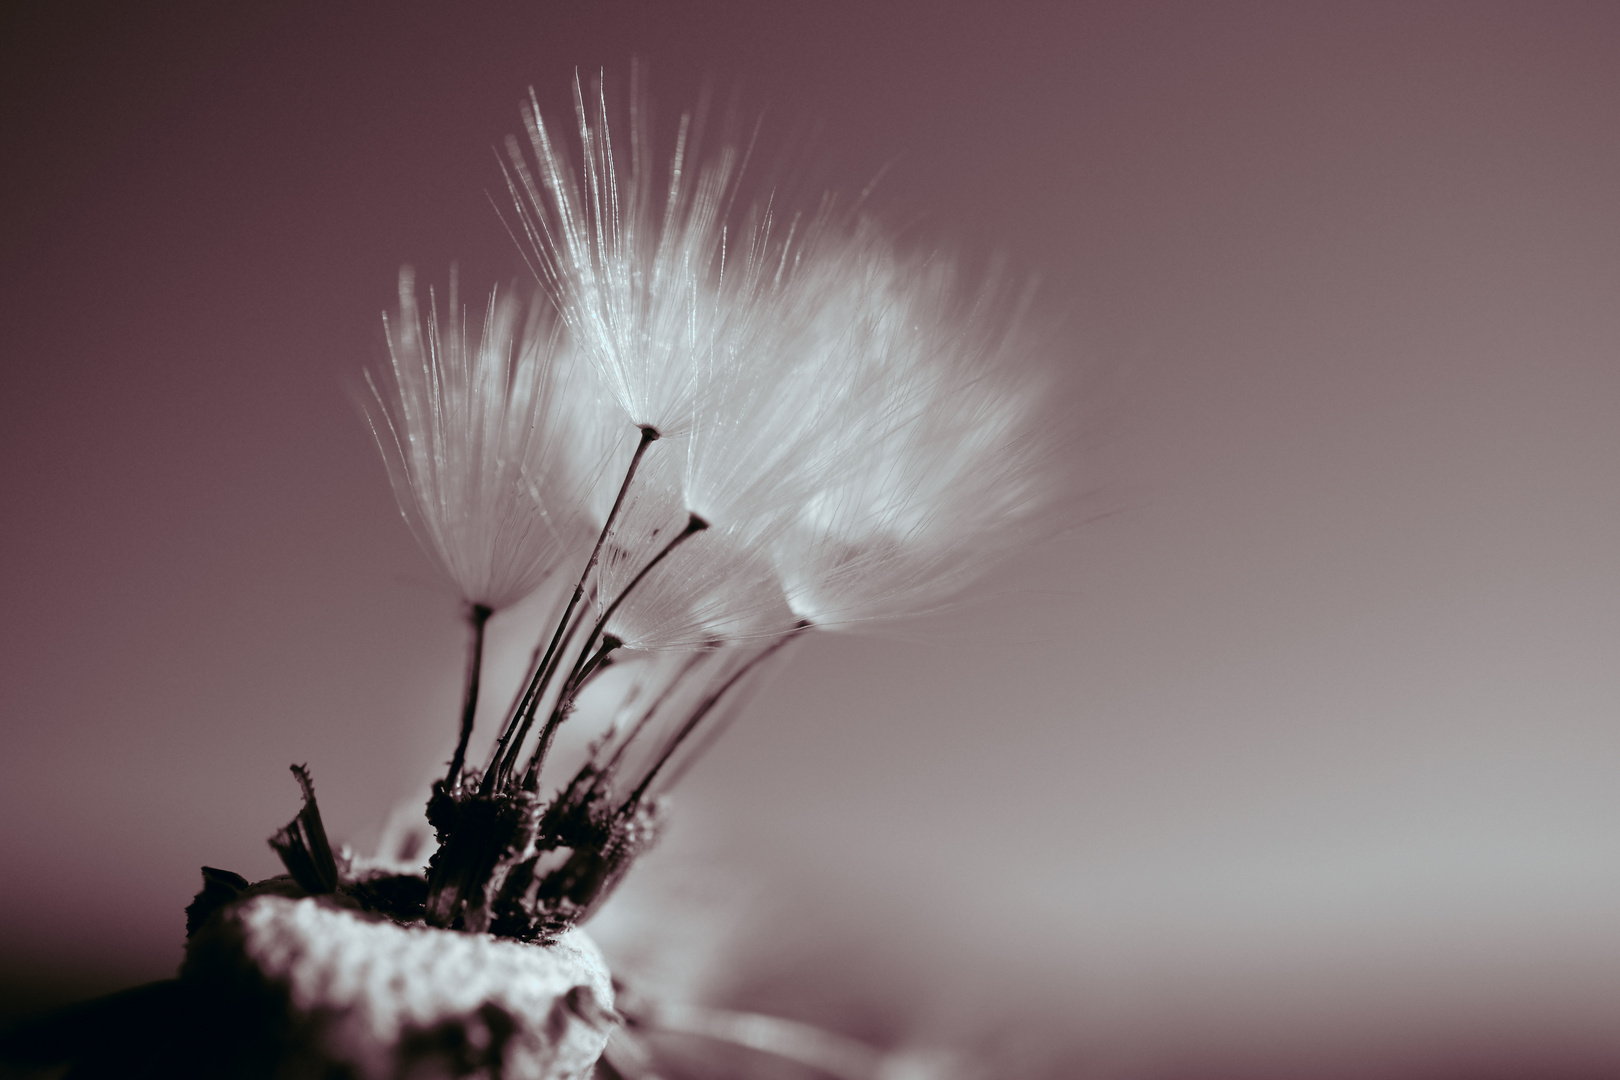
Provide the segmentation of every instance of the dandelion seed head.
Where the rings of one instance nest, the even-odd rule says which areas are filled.
[[[413,276],[402,273],[399,317],[388,321],[391,365],[374,378],[371,420],[407,521],[474,610],[473,650],[457,748],[428,806],[447,855],[430,865],[426,910],[430,923],[545,937],[590,914],[653,835],[660,795],[734,716],[761,673],[808,630],[862,626],[935,609],[1016,549],[1053,532],[1069,487],[1059,456],[1068,439],[1038,356],[995,274],[967,282],[949,258],[904,253],[873,223],[825,201],[815,215],[782,218],[770,202],[739,206],[743,155],[728,145],[700,155],[691,117],[683,117],[670,160],[660,165],[634,115],[617,153],[601,89],[589,102],[575,79],[575,163],[532,99],[525,113],[529,150],[510,140],[507,177],[542,299],[493,295],[474,344],[453,281],[447,320],[418,308]],[[571,582],[482,771],[462,768],[477,706],[484,619],[566,565]],[[616,717],[577,774],[549,803],[539,799],[542,772],[559,727],[584,706]],[[647,657],[627,681],[612,674],[638,652]]]
[[[1005,370],[1027,364],[1008,304],[994,282],[965,288],[950,258],[902,256],[874,223],[827,209],[781,228],[768,205],[735,213],[739,155],[730,147],[700,159],[684,117],[666,173],[653,169],[647,130],[631,124],[629,167],[614,152],[604,94],[589,103],[575,80],[577,171],[532,104],[525,113],[535,168],[513,147],[513,189],[536,262],[577,348],[630,424],[618,424],[619,458],[629,429],[651,425],[665,438],[615,536],[620,557],[603,564],[599,603],[610,603],[657,531],[648,515],[678,522],[694,512],[718,527],[673,556],[616,617],[627,640],[675,644],[723,625],[721,596],[732,595],[742,623],[752,625],[780,594],[790,611],[825,625],[863,622],[935,603],[1026,540],[1056,488],[1037,476],[1039,401]],[[712,575],[728,589],[698,585]],[[757,583],[773,575],[775,591]]]
[[[509,139],[510,181],[520,221],[534,250],[536,271],[551,291],[578,348],[598,366],[607,389],[633,423],[671,436],[687,429],[695,403],[706,392],[717,357],[741,328],[735,324],[749,309],[725,302],[725,208],[735,195],[739,156],[728,146],[700,163],[691,162],[690,117],[683,118],[674,155],[661,187],[650,169],[627,167],[614,153],[605,95],[599,93],[593,109],[575,80],[575,111],[581,166],[576,174],[532,98],[524,117],[536,168],[531,169],[517,141]],[[633,162],[651,161],[647,132],[632,125],[629,135]]]
[[[510,292],[491,294],[477,340],[471,339],[454,276],[443,321],[432,298],[425,314],[418,305],[413,271],[400,271],[398,317],[385,318],[390,364],[366,375],[373,396],[365,408],[405,519],[442,572],[466,601],[499,611],[533,591],[579,543],[583,506],[557,466],[565,455],[546,420],[553,416],[552,365],[561,343],[542,303],[526,304]]]
[[[819,626],[851,625],[915,613],[947,599],[1008,554],[1036,538],[1053,522],[1049,512],[1063,497],[1064,486],[1051,468],[1048,451],[1057,441],[1046,393],[1026,341],[991,283],[965,301],[953,267],[944,259],[909,263],[869,232],[861,233],[819,271],[836,277],[841,263],[863,288],[845,295],[850,308],[826,327],[838,335],[832,347],[860,354],[873,376],[865,404],[846,417],[843,437],[863,447],[852,469],[805,500],[774,545],[775,559],[790,607]]]

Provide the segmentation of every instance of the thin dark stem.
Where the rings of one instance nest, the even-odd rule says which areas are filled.
[[[496,788],[510,768],[533,720],[537,707],[558,658],[558,648],[575,610],[584,594],[588,578],[597,565],[604,544],[614,525],[647,448],[660,437],[655,427],[642,426],[641,436],[613,505],[605,520],[589,559],[583,570],[540,664],[524,695],[525,704],[510,718],[497,746],[492,766],[483,781],[482,790],[486,795]],[[512,737],[516,728],[521,728],[514,741]]]
[[[552,660],[552,669],[549,673],[541,665],[541,652],[545,648],[544,643],[535,643],[535,651],[528,659],[528,669],[531,673],[523,690],[512,705],[512,716],[523,716],[530,713],[530,723],[538,706],[535,702],[556,672],[556,661]],[[573,622],[564,634],[557,650],[561,654],[567,653],[570,643],[591,612],[587,605],[573,614]],[[486,781],[484,788],[488,794],[488,778],[501,764],[501,757],[506,745],[491,746],[489,764],[483,768]],[[510,772],[514,763],[515,753],[505,758],[505,771]],[[597,593],[594,586],[584,592],[587,602]],[[528,737],[528,730],[526,726],[516,743],[523,746],[523,738]]]
[[[626,751],[637,739],[679,686],[709,654],[704,651],[694,654],[664,688],[636,722],[608,760],[599,770],[598,782],[610,779]]]
[[[718,742],[733,723],[746,712],[749,701],[761,685],[759,679],[745,685],[739,685],[693,733],[694,745],[680,755],[680,761],[675,761],[673,751],[670,756],[671,764],[664,774],[664,778],[659,787],[663,790],[671,789],[678,785],[690,769],[706,755],[712,746]]]
[[[557,729],[573,709],[573,696],[561,703],[550,715],[538,738],[537,744],[526,769],[522,784],[524,790],[533,790],[537,787],[539,772],[548,754]],[[579,680],[582,686],[598,672],[611,663],[610,655],[622,645],[621,641],[611,635],[606,635],[598,649],[589,659]]]
[[[574,666],[561,688],[545,729],[548,734],[554,732],[572,711],[576,699],[591,675],[595,674],[607,654],[622,645],[622,641],[604,633],[604,628],[623,602],[659,564],[687,539],[709,527],[708,523],[696,513],[690,513],[686,528],[661,549],[636,575],[610,604],[599,618],[580,650]],[[537,778],[550,740],[543,736],[526,770],[525,784]],[[598,639],[602,640],[604,648],[592,651]]]
[[[444,783],[446,788],[453,791],[459,789],[468,745],[473,728],[479,693],[482,656],[486,623],[493,613],[491,608],[482,604],[473,604],[469,617],[473,630],[473,638],[464,706],[461,719],[458,741]]]
[[[486,794],[503,783],[516,763],[516,758],[537,713],[539,701],[554,674],[558,659],[567,653],[572,641],[589,616],[588,608],[581,608],[576,613],[548,659],[549,667],[541,663],[541,646],[537,645],[532,660],[534,673],[514,709],[513,717],[521,717],[523,722],[512,745],[508,748],[504,743],[494,748],[482,790]],[[587,597],[594,596],[594,587],[587,590]]]
[[[748,660],[701,703],[666,746],[653,766],[622,806],[619,813],[625,813],[638,804],[657,776],[675,752],[721,699],[742,679],[766,660],[787,646],[811,625],[807,622],[802,622],[791,631]]]
[[[520,683],[518,693],[507,712],[509,726],[510,718],[520,716],[527,707],[534,684],[534,676],[542,670],[542,660],[546,652],[547,638],[538,639],[531,652],[529,661],[524,670],[526,674]],[[498,761],[497,754],[502,747],[499,740],[490,748],[490,756],[485,766],[486,774]]]

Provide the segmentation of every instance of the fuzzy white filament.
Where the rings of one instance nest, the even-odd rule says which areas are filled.
[[[508,142],[519,214],[539,260],[536,270],[553,295],[578,346],[597,363],[607,387],[633,424],[670,436],[686,430],[695,401],[705,392],[716,353],[734,330],[725,319],[737,310],[721,303],[718,293],[723,261],[722,215],[735,178],[736,155],[729,150],[688,176],[688,125],[684,120],[666,190],[660,195],[648,171],[621,172],[615,161],[603,103],[593,124],[576,80],[575,87],[582,170],[575,176],[549,133],[533,99],[524,116],[540,172],[537,180],[514,141]],[[638,161],[649,156],[638,148]]]
[[[410,268],[400,274],[398,319],[385,318],[391,364],[384,372],[366,375],[373,399],[366,411],[407,522],[465,601],[493,610],[503,609],[533,591],[579,544],[583,512],[577,468],[556,436],[563,425],[553,409],[552,360],[559,336],[541,304],[526,305],[510,294],[491,295],[479,339],[471,343],[453,277],[447,320],[442,324],[435,303],[429,306],[424,327]]]
[[[1012,552],[1050,533],[1062,490],[1053,458],[1067,436],[1050,388],[1019,352],[1025,343],[1003,299],[987,284],[975,293],[963,290],[950,263],[905,261],[868,230],[858,234],[817,268],[820,273],[859,287],[829,293],[824,326],[837,340],[828,347],[857,353],[878,382],[869,407],[843,416],[833,430],[861,447],[856,466],[803,501],[775,544],[774,559],[792,610],[824,629],[918,613],[946,599]]]
[[[539,276],[549,289],[580,356],[589,357],[623,416],[618,430],[653,427],[664,437],[648,456],[599,568],[598,609],[614,606],[611,633],[636,648],[682,647],[785,632],[804,618],[826,627],[852,625],[929,606],[1032,536],[1056,492],[1040,457],[1043,417],[1038,393],[1003,370],[1021,360],[1010,316],[992,289],[964,290],[947,260],[902,257],[868,224],[837,219],[827,212],[776,231],[768,208],[736,213],[739,155],[728,147],[707,160],[694,160],[690,118],[683,118],[667,173],[652,169],[649,134],[631,122],[629,165],[615,156],[604,95],[589,103],[575,80],[577,172],[531,100],[524,113],[535,166],[509,141],[511,187]],[[709,526],[642,579],[639,571],[692,514]]]

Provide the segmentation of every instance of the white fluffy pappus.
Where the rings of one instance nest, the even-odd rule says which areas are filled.
[[[466,602],[493,610],[504,609],[530,593],[579,547],[587,508],[578,467],[559,438],[570,426],[556,412],[552,376],[554,352],[564,346],[542,301],[526,305],[511,293],[492,293],[478,340],[471,342],[453,274],[446,322],[441,324],[431,293],[425,328],[416,297],[414,273],[407,267],[400,272],[398,319],[384,318],[391,364],[365,376],[373,398],[364,407],[392,482],[401,511],[421,544]]]
[[[598,612],[617,602],[605,629],[633,650],[705,648],[785,632],[795,624],[770,559],[771,542],[785,520],[782,515],[758,515],[735,522],[706,523],[707,527],[683,539],[640,583],[635,581],[652,558],[689,526],[693,511],[681,485],[681,440],[653,444],[615,528],[611,549],[604,553],[599,565]]]
[[[707,391],[728,339],[746,331],[734,322],[752,313],[748,305],[725,302],[725,216],[735,193],[739,155],[730,147],[696,167],[689,161],[691,118],[683,118],[667,184],[660,190],[646,164],[652,155],[643,129],[631,124],[631,168],[616,160],[608,127],[605,95],[599,95],[594,121],[576,78],[574,90],[581,165],[577,175],[548,130],[533,96],[523,113],[538,172],[532,171],[516,139],[508,139],[509,183],[520,222],[535,257],[533,268],[554,298],[578,348],[597,364],[605,385],[633,424],[670,436],[686,431],[697,402]]]
[[[880,388],[837,434],[860,446],[855,469],[805,499],[772,548],[789,606],[819,627],[837,628],[917,614],[943,603],[1010,553],[1057,531],[1057,510],[1069,492],[1059,458],[1070,436],[1053,403],[1058,399],[1018,325],[1018,312],[991,282],[967,289],[948,259],[907,260],[867,228],[860,229],[818,272],[861,284],[840,297],[850,310],[823,321],[835,348],[863,355]]]
[[[511,189],[541,277],[551,291],[580,356],[589,357],[629,424],[658,431],[601,568],[598,609],[611,607],[631,580],[639,583],[614,614],[614,634],[641,647],[692,647],[695,642],[785,632],[804,618],[830,628],[909,614],[940,602],[1042,529],[1043,515],[1060,499],[1049,450],[1059,441],[1017,326],[1017,312],[992,279],[976,289],[962,284],[950,259],[902,256],[871,223],[824,210],[774,232],[769,208],[733,214],[741,156],[730,147],[697,161],[684,116],[664,186],[656,185],[648,133],[631,120],[629,166],[614,156],[605,94],[588,104],[576,78],[574,92],[581,165],[576,174],[532,101],[524,113],[539,178],[511,142]],[[638,571],[692,514],[707,525],[640,581]],[[679,483],[667,478],[678,459]]]

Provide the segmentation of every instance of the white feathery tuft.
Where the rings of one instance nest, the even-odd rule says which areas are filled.
[[[599,530],[610,512],[624,468],[640,435],[636,427],[626,422],[623,413],[603,385],[597,367],[575,347],[563,327],[558,329],[565,346],[557,349],[553,357],[551,379],[552,394],[545,422],[549,427],[554,452],[549,460],[550,473],[533,476],[533,495],[544,504],[565,496],[577,503],[591,530]]]
[[[628,647],[639,650],[705,648],[785,632],[794,622],[770,558],[771,541],[779,527],[780,516],[757,518],[737,524],[714,523],[684,540],[629,595],[624,592],[651,558],[687,526],[693,512],[680,484],[679,463],[668,447],[654,444],[615,530],[612,546],[599,563],[598,613],[623,597],[605,628]]]
[[[531,593],[581,542],[584,504],[579,484],[561,464],[565,457],[554,428],[552,364],[560,339],[543,301],[526,305],[510,293],[492,293],[478,341],[472,345],[452,274],[447,322],[441,323],[431,295],[424,328],[411,269],[406,267],[399,277],[400,312],[397,320],[384,316],[391,364],[365,376],[373,394],[366,413],[389,472],[402,513],[424,548],[466,602],[499,611]]]
[[[521,223],[536,257],[535,270],[553,296],[577,347],[597,364],[607,389],[635,426],[653,428],[666,437],[686,431],[697,401],[707,392],[719,355],[739,329],[730,320],[750,313],[747,307],[724,302],[725,218],[739,172],[738,154],[729,147],[696,168],[691,164],[691,117],[683,117],[667,184],[659,191],[649,170],[623,167],[614,158],[604,94],[598,94],[593,118],[576,77],[574,91],[581,164],[577,175],[547,128],[533,95],[523,114],[539,175],[532,171],[515,139],[508,139],[509,182]],[[637,163],[650,159],[646,132],[631,126],[631,159]]]
[[[1014,317],[991,284],[966,293],[948,260],[908,261],[864,228],[818,269],[824,275],[860,285],[841,295],[849,310],[825,322],[839,349],[856,353],[878,389],[828,433],[849,442],[856,468],[805,499],[772,548],[789,604],[798,615],[825,629],[917,614],[946,600],[1011,552],[1051,531],[1052,511],[1063,493],[1048,462],[1061,438],[1049,411],[1051,396],[1030,363]]]
[[[603,93],[588,103],[576,78],[574,89],[581,166],[574,171],[531,100],[525,114],[536,170],[512,142],[509,179],[537,272],[551,292],[580,356],[588,357],[630,424],[620,424],[615,460],[625,459],[636,426],[659,432],[601,568],[597,607],[603,611],[691,513],[710,526],[670,555],[615,612],[613,633],[642,647],[679,647],[748,633],[781,633],[805,618],[827,627],[896,616],[937,603],[1036,533],[1058,490],[1041,475],[1041,403],[1014,328],[1016,319],[993,285],[964,289],[949,259],[903,257],[867,222],[838,219],[828,210],[775,232],[769,207],[727,221],[737,190],[739,154],[730,147],[698,162],[684,116],[665,184],[653,182],[648,132],[631,123],[629,167],[615,158]]]

